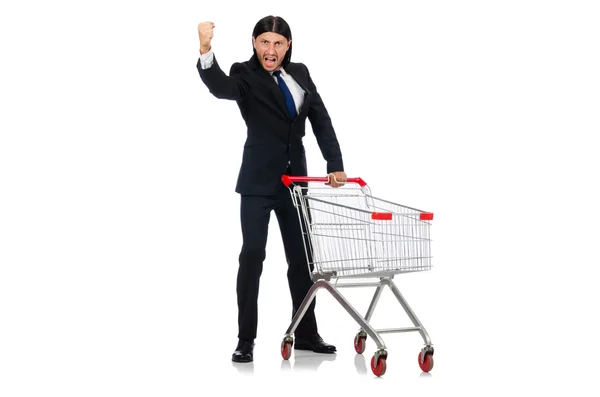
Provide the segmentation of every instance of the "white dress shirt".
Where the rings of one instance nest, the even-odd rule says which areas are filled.
[[[284,81],[288,87],[293,97],[296,108],[297,113],[300,113],[300,109],[303,105],[305,92],[293,78],[287,73],[283,67],[281,67],[281,76]],[[201,68],[206,69],[211,67],[213,63],[214,57],[212,50],[210,50],[206,53],[200,55]],[[272,72],[269,72],[273,78],[276,83],[277,79]]]

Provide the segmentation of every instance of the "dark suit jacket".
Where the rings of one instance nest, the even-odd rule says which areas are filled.
[[[231,67],[229,76],[220,68],[215,55],[212,67],[202,70],[199,59],[197,66],[201,79],[214,96],[221,99],[235,100],[247,127],[247,136],[243,152],[242,162],[237,181],[236,192],[246,195],[272,195],[282,187],[281,176],[287,171],[292,176],[306,176],[307,170],[305,151],[302,140],[305,134],[305,122],[308,117],[323,156],[327,163],[327,173],[344,170],[340,147],[329,115],[305,65],[301,63],[290,63],[285,69],[305,91],[304,103],[293,122],[288,114],[283,95],[278,85],[269,72],[264,69],[254,54],[249,61],[234,63]]]

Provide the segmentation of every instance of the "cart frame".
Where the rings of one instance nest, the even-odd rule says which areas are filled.
[[[387,348],[381,334],[413,332],[418,332],[425,343],[418,355],[418,363],[423,372],[429,372],[433,367],[434,348],[426,329],[406,300],[393,280],[395,274],[430,270],[430,252],[429,221],[433,220],[433,213],[420,210],[377,198],[371,195],[369,186],[360,178],[348,178],[345,184],[357,185],[355,197],[359,200],[364,200],[365,205],[360,208],[332,202],[326,198],[340,197],[332,192],[324,198],[310,198],[311,184],[318,182],[329,184],[329,177],[294,177],[283,175],[282,182],[288,187],[297,211],[302,231],[309,274],[314,283],[306,295],[285,333],[281,346],[281,353],[284,360],[291,358],[294,332],[315,297],[318,290],[323,289],[328,291],[357,323],[360,327],[354,339],[354,350],[359,354],[364,353],[367,336],[373,339],[377,348],[371,360],[371,369],[376,376],[382,376],[386,370]],[[346,269],[343,260],[333,262],[344,268],[333,266],[329,269],[312,256],[324,248],[317,243],[320,236],[314,233],[309,202],[317,200],[326,205],[330,205],[338,217],[347,222],[350,216],[343,217],[338,211],[350,211],[354,214],[365,213],[371,215],[372,219],[391,220],[393,215],[405,216],[409,213],[413,216],[411,222],[417,222],[418,228],[407,228],[404,232],[423,234],[417,244],[426,248],[424,254],[416,258],[407,258],[407,264],[397,267],[385,265],[383,270],[369,265],[370,271],[357,271],[349,266],[349,271],[335,271]],[[383,290],[387,285],[412,323],[413,327],[379,329],[374,328],[369,324]],[[376,287],[366,314],[362,316],[343,295],[339,290],[345,288],[362,288],[364,287]],[[392,229],[392,238],[400,239],[398,229]],[[352,282],[340,282],[341,279],[353,278]],[[333,192],[337,188],[330,187],[326,190]],[[381,254],[376,258],[368,259],[381,259]],[[415,213],[419,219],[414,219]]]

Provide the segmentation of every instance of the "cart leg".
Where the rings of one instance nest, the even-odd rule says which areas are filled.
[[[316,294],[317,290],[323,286],[319,282],[315,282],[309,290],[303,301],[295,314],[289,327],[286,332],[285,337],[288,338],[294,333],[300,321],[303,317],[308,309],[309,306],[314,299]]]
[[[323,281],[323,288],[327,289],[332,295],[354,319],[361,327],[375,342],[378,348],[375,353],[371,361],[371,368],[376,376],[382,376],[386,370],[387,351],[384,342],[375,329],[371,327],[366,319],[362,317],[354,307],[342,296],[340,292],[328,283]],[[378,300],[381,293],[381,284],[377,290],[369,308],[370,315],[372,315],[375,305]]]
[[[328,290],[332,295],[342,306],[361,327],[375,342],[380,351],[386,349],[384,342],[377,332],[371,327],[366,319],[362,317],[354,307],[342,296],[340,292],[333,287],[328,283],[324,282],[324,288]]]
[[[300,320],[304,315],[308,307],[314,298],[317,290],[323,288],[330,292],[331,294],[372,339],[374,340],[379,350],[382,351],[386,349],[385,344],[381,337],[379,335],[347,300],[332,286],[328,282],[323,280],[319,280],[313,284],[294,317],[290,326],[287,330],[284,339],[290,340],[289,339],[295,330]],[[373,302],[376,302],[375,297]]]
[[[360,328],[356,335],[354,339],[354,345],[355,349],[358,354],[362,354],[364,352],[367,335],[363,328]],[[375,292],[368,309],[365,318],[366,322],[369,322],[374,312],[376,306],[383,290],[383,283],[376,288]]]
[[[368,322],[371,318],[374,312],[376,306],[383,290],[383,285],[381,285],[377,287],[369,307],[366,314],[365,319]]]
[[[392,292],[399,302],[414,325],[414,326],[418,328],[421,335],[425,343],[426,347],[424,350],[425,351],[433,353],[433,349],[431,346],[431,341],[429,336],[427,332],[424,327],[406,301],[395,284],[391,279],[383,279],[381,283],[388,285]]]

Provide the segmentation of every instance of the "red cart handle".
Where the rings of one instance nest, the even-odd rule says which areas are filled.
[[[294,176],[282,175],[282,182],[287,186],[295,182],[329,182],[329,177],[318,177],[298,176]],[[348,178],[344,183],[356,183],[363,187],[368,184],[361,178]]]

